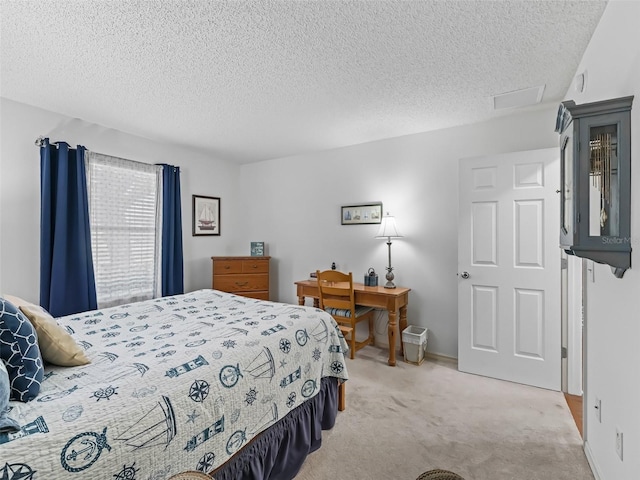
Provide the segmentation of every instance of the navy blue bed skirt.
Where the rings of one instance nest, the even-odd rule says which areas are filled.
[[[322,440],[322,430],[331,429],[334,425],[338,410],[338,387],[337,378],[326,377],[322,379],[320,392],[310,400],[297,407],[268,429],[255,438],[235,456],[211,473],[215,480],[291,480],[296,476],[308,454],[320,448]]]

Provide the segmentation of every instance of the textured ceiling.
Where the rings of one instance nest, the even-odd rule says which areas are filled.
[[[151,139],[194,147],[231,160],[249,162],[327,149],[476,122],[507,113],[493,111],[492,95],[545,84],[543,104],[561,101],[607,2],[599,1],[510,0],[442,1],[369,0],[357,1],[209,1],[49,0],[27,1],[1,0],[1,61],[0,96]]]

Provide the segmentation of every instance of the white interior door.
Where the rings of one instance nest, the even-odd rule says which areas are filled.
[[[560,250],[558,246],[559,206],[556,190],[559,186],[559,150],[554,148],[459,160],[459,170],[458,329],[458,363],[460,371],[556,390],[561,388],[561,355]]]

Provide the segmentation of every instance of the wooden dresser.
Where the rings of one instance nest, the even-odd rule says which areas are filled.
[[[241,257],[235,256],[233,257],[211,257],[213,264],[212,288],[215,289],[257,299],[269,300],[269,266],[270,256],[264,256],[260,257],[254,256]]]

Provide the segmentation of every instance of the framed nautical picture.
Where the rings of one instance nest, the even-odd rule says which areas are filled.
[[[220,236],[220,203],[221,201],[219,197],[212,197],[196,195],[192,195],[193,205],[193,229],[192,236],[211,235]]]
[[[341,208],[341,224],[344,225],[371,224],[380,224],[382,219],[382,202],[367,204],[343,206]]]

